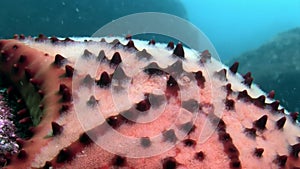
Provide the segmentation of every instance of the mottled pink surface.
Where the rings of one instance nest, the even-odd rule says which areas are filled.
[[[31,113],[37,112],[44,113],[41,122],[33,129],[34,135],[22,145],[22,153],[26,152],[26,156],[14,156],[5,168],[50,168],[118,168],[213,168],[295,168],[300,167],[298,155],[300,148],[298,141],[299,133],[299,127],[287,111],[282,109],[272,98],[260,90],[256,85],[252,84],[252,78],[250,74],[243,77],[236,72],[238,65],[228,68],[215,59],[206,51],[201,53],[184,48],[180,45],[176,45],[175,49],[167,48],[167,44],[151,43],[137,40],[129,41],[119,37],[119,43],[113,42],[114,38],[97,39],[92,42],[62,41],[54,38],[50,39],[42,36],[34,40],[16,36],[16,40],[0,40],[1,55],[0,72],[10,79],[16,90],[20,92],[26,102]],[[37,97],[39,101],[31,103],[29,97]],[[39,93],[33,96],[29,93]],[[91,136],[92,142],[87,135]]]

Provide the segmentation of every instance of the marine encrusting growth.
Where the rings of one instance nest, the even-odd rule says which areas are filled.
[[[262,92],[254,83],[250,72],[242,76],[237,73],[238,61],[228,68],[213,58],[208,50],[199,52],[186,48],[180,43],[159,44],[153,40],[149,42],[134,40],[129,37],[123,38],[72,38],[60,39],[55,37],[49,38],[41,35],[36,38],[26,38],[22,35],[16,35],[13,40],[0,40],[0,71],[2,76],[7,78],[14,90],[19,91],[27,105],[19,124],[33,123],[34,127],[30,127],[31,137],[18,141],[20,147],[17,154],[9,158],[9,163],[3,168],[162,168],[167,169],[182,168],[300,168],[299,152],[300,148],[299,138],[300,132],[297,119],[298,113],[289,113],[281,107],[278,101],[274,100],[274,90],[267,94]],[[129,144],[122,136],[127,136],[134,141]]]
[[[15,130],[16,131],[15,125],[14,125],[12,120],[13,116],[10,109],[5,101],[3,96],[1,95],[4,94],[0,92],[0,162],[1,166],[8,163],[6,156],[10,156],[14,154],[18,153],[19,147],[18,143],[17,145]]]

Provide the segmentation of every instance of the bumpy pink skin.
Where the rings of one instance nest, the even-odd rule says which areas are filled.
[[[52,92],[59,90],[59,84],[62,83],[71,84],[70,80],[66,79],[62,79],[56,78],[61,75],[64,74],[64,70],[49,66],[50,65],[49,64],[53,62],[53,58],[49,56],[47,57],[44,52],[41,52],[28,47],[14,40],[3,40],[0,42],[1,50],[8,54],[9,57],[7,62],[2,62],[0,67],[1,71],[5,73],[10,79],[13,85],[20,90],[24,98],[31,97],[22,92],[22,87],[25,86],[30,85],[30,82],[26,79],[24,71],[25,67],[29,68],[34,74],[34,78],[39,81],[43,82],[42,89],[45,94],[53,93],[47,97],[43,98],[41,102],[36,104],[35,106],[43,105],[44,109],[48,109],[43,118],[39,125],[33,129],[34,135],[30,140],[26,140],[22,146],[27,153],[26,160],[13,157],[11,163],[13,168],[24,168],[24,166],[30,166],[30,162],[34,159],[34,154],[38,153],[42,147],[46,145],[49,140],[43,138],[48,134],[48,133],[51,128],[51,122],[55,120],[59,117],[59,111],[62,105],[58,102],[61,97]],[[17,74],[13,73],[12,68],[15,63],[19,64],[20,69]],[[26,60],[22,63],[18,63],[20,55],[26,56]],[[18,46],[16,50],[14,49],[14,45]],[[45,69],[44,64],[49,65]],[[18,86],[22,82],[24,86]],[[40,72],[39,76],[37,74]]]
[[[181,84],[180,89],[168,86],[171,74],[155,75],[151,76],[143,71],[132,76],[134,66],[146,67],[151,61],[144,59],[134,59],[138,52],[131,46],[117,47],[106,42],[95,42],[99,46],[96,54],[93,50],[90,55],[97,55],[102,48],[107,56],[107,61],[103,61],[93,74],[80,71],[91,68],[93,59],[80,60],[84,65],[75,70],[76,78],[69,77],[70,69],[66,73],[65,68],[66,64],[75,68],[74,61],[70,58],[60,64],[53,64],[59,45],[71,51],[75,49],[80,50],[80,54],[84,55],[84,48],[79,48],[80,45],[85,45],[89,49],[94,43],[62,42],[53,38],[54,45],[46,37],[40,37],[35,40],[50,45],[46,48],[30,40],[16,37],[17,40],[0,40],[1,59],[0,64],[0,72],[6,76],[26,100],[31,96],[26,91],[43,92],[40,102],[35,104],[27,103],[33,106],[42,106],[43,117],[38,125],[33,128],[34,136],[28,140],[24,140],[21,151],[27,155],[15,155],[5,168],[46,168],[51,166],[55,168],[143,168],[239,168],[287,168],[300,167],[298,138],[300,135],[299,128],[288,115],[281,113],[277,106],[272,106],[275,100],[269,99],[261,101],[241,91],[246,90],[250,93],[255,93],[255,87],[247,82],[250,88],[243,84],[240,76],[235,74],[235,70],[230,70],[209,57],[207,51],[203,52],[200,58],[191,59],[173,58],[177,55],[182,55],[181,50],[174,50],[148,45],[144,46],[151,55],[157,55],[153,50],[165,50],[160,53],[169,53],[169,59],[164,60],[161,69],[166,70],[178,60],[183,60],[183,71],[195,76],[194,72],[201,71],[205,79],[205,83],[196,77],[189,85]],[[105,119],[114,127],[116,131],[125,135],[135,137],[149,137],[152,144],[144,147],[145,152],[152,154],[154,144],[153,137],[159,135],[162,150],[165,146],[173,146],[169,149],[151,157],[137,158],[125,157],[124,152],[135,149],[115,146],[123,143],[117,136],[111,136],[107,144],[120,152],[119,156],[107,150],[85,137],[83,127],[90,127],[89,131],[99,133],[99,139],[112,130],[101,124],[93,121],[85,125],[78,115],[78,110],[85,110],[88,117],[90,112],[102,113]],[[105,88],[93,87],[81,83],[88,73],[97,82],[104,71],[112,75],[115,71],[115,67],[109,64],[115,52],[119,52],[123,63],[130,65],[124,68],[124,72],[132,79],[126,96],[130,103],[121,95],[115,98],[111,91],[112,85]],[[161,102],[165,108],[151,108],[150,112],[158,118],[146,123],[129,122],[118,116],[122,111],[131,108],[135,108],[144,98],[144,93],[154,93],[155,89],[164,92],[157,95],[166,96]],[[184,132],[183,125],[192,121],[196,113],[197,117],[193,123],[193,129],[183,138],[178,137]],[[193,111],[183,105],[190,102],[192,98],[199,106]],[[169,130],[171,124],[175,125],[174,131],[175,136],[164,137],[164,133]],[[98,103],[95,107],[85,104],[93,94]],[[31,81],[26,77],[25,68],[33,73]],[[257,131],[255,135],[244,131],[251,128]],[[283,126],[278,125],[278,121],[286,116]],[[66,91],[59,92],[62,83],[67,87]],[[226,69],[225,74],[215,73],[222,69]],[[52,137],[46,137],[50,132],[57,133]],[[267,122],[260,118],[267,114]],[[24,62],[20,61],[21,55],[26,57]],[[124,105],[120,105],[119,99],[124,101]],[[231,82],[232,88],[225,88]],[[171,141],[175,137],[176,145]],[[257,149],[264,149],[260,154]],[[141,47],[137,45],[137,49],[141,51]],[[28,110],[35,109],[28,106]],[[220,67],[209,68],[216,65]],[[34,81],[39,83],[36,87]],[[68,98],[72,94],[72,100]],[[295,145],[292,149],[289,145]],[[178,118],[180,113],[184,114]]]

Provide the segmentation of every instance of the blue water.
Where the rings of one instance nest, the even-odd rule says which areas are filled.
[[[225,1],[215,0],[182,0],[188,13],[189,20],[203,31],[209,38],[215,46],[222,60],[239,55],[244,52],[258,47],[279,33],[296,27],[300,27],[300,0],[253,0],[249,1],[243,0],[229,0]]]
[[[120,0],[62,0],[55,0],[51,1],[45,0],[18,0],[14,1],[6,0],[2,0],[0,8],[0,38],[9,38],[15,33],[35,36],[40,33],[50,36],[89,36],[102,26],[120,17],[137,12],[161,12],[168,13],[182,17],[189,20],[203,31],[213,43],[222,59],[226,59],[237,56],[246,51],[256,48],[273,37],[278,33],[300,26],[300,0],[228,0],[224,1],[218,0]]]

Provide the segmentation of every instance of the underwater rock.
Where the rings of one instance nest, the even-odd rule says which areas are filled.
[[[9,157],[9,162],[4,168],[124,168],[237,168],[300,168],[299,152],[300,148],[299,139],[300,133],[298,122],[295,118],[298,114],[289,113],[280,106],[278,101],[272,99],[272,93],[266,94],[253,84],[251,72],[243,76],[237,73],[238,63],[228,68],[213,57],[206,57],[210,51],[198,52],[178,44],[172,50],[167,44],[155,43],[131,39],[109,37],[102,40],[98,38],[48,38],[42,35],[36,38],[15,35],[13,39],[0,41],[0,72],[21,95],[26,103],[29,113],[20,123],[31,121],[34,125],[32,129],[33,135],[22,142],[22,147],[17,154]],[[117,63],[112,60],[118,51]]]
[[[275,90],[276,92],[275,98],[279,100],[282,105],[291,111],[300,111],[300,78],[299,80],[300,72],[300,28],[296,28],[291,30],[281,33],[274,38],[257,49],[252,51],[247,52],[238,57],[231,61],[231,64],[234,60],[238,60],[240,64],[240,68],[239,72],[244,73],[250,70],[255,78],[254,82],[258,84],[263,90],[268,91]]]
[[[19,146],[16,141],[16,133],[15,135],[16,128],[12,120],[13,116],[10,109],[7,105],[0,91],[0,166],[4,166],[3,165],[8,163],[6,156],[16,154],[19,150]]]

